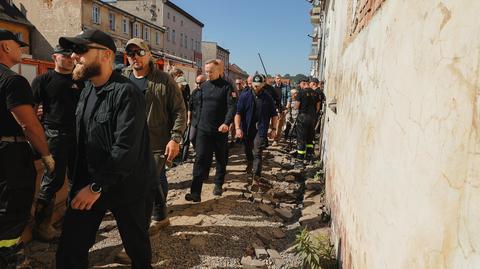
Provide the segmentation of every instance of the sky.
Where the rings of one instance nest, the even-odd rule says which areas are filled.
[[[310,21],[309,12],[312,5],[305,0],[170,0],[199,20],[205,25],[203,29],[203,41],[215,41],[222,47],[230,51],[230,63],[234,63],[250,74],[256,71],[264,73],[258,54],[260,52],[268,74],[279,74],[284,75],[309,74],[310,63],[307,59],[311,49],[311,39],[306,35],[312,33],[313,27]]]

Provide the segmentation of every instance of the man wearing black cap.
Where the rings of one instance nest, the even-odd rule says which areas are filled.
[[[113,64],[116,47],[111,37],[99,30],[87,30],[74,37],[62,37],[59,41],[61,46],[73,51],[72,57],[76,65],[73,71],[73,79],[78,80],[87,80],[79,100],[76,113],[76,136],[78,145],[69,203],[64,220],[63,229],[57,250],[56,265],[58,269],[86,269],[88,265],[88,252],[95,242],[96,233],[107,209],[111,211],[115,217],[126,252],[132,260],[132,268],[151,268],[151,249],[148,232],[148,225],[152,208],[151,192],[155,181],[155,170],[153,157],[151,152],[145,113],[146,104],[143,95],[130,80],[113,71]]]
[[[50,241],[58,237],[59,233],[51,226],[51,221],[55,199],[55,194],[63,187],[66,171],[70,180],[75,156],[75,110],[81,90],[83,87],[83,83],[74,82],[72,78],[72,73],[74,65],[71,56],[71,51],[66,50],[59,45],[55,47],[52,59],[55,64],[55,70],[50,70],[34,79],[32,85],[35,103],[42,106],[43,114],[42,121],[48,141],[50,150],[56,163],[56,171],[51,175],[45,173],[43,177],[35,206],[34,218],[35,216],[34,236],[38,239],[46,241]]]
[[[297,159],[296,168],[303,168],[303,161],[307,159],[307,155],[309,158],[313,157],[313,152],[314,148],[313,143],[314,136],[315,118],[318,108],[319,102],[317,94],[310,88],[308,88],[308,80],[303,78],[300,82],[300,90],[298,94],[297,101],[297,108],[299,112],[297,119]]]
[[[34,166],[32,150],[27,142],[31,144],[40,155],[48,173],[54,171],[55,163],[50,154],[43,129],[35,114],[33,106],[34,102],[30,86],[25,78],[10,70],[12,66],[21,62],[21,48],[28,45],[19,40],[12,32],[0,28],[0,167],[0,268],[15,267],[15,255],[20,237],[30,217],[30,211],[34,195],[36,171]]]
[[[276,136],[276,129],[272,128],[270,133],[268,133],[269,126],[271,121],[273,126],[277,126],[277,122],[278,118],[274,101],[272,97],[263,90],[266,83],[264,77],[256,74],[253,78],[253,90],[248,90],[241,95],[237,104],[237,109],[235,117],[236,138],[244,138],[245,153],[247,160],[247,167],[253,167],[252,183],[261,176],[262,166],[262,156],[263,150],[267,148],[268,144],[268,136],[272,139]]]

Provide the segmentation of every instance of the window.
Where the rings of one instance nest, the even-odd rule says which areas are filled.
[[[191,42],[190,49],[193,50],[194,42],[193,38],[191,38]]]
[[[172,37],[171,35],[172,39],[172,43],[174,43],[175,45],[176,41],[175,38],[176,40],[176,34],[175,29],[172,29]]]
[[[166,30],[167,40],[169,43],[170,39],[170,30],[167,26]]]
[[[135,37],[139,37],[139,26],[136,22],[134,25],[134,35]]]
[[[173,22],[175,22],[176,21],[175,14],[173,17]]]
[[[125,18],[123,18],[122,21],[122,27],[123,33],[128,34],[129,29],[128,28],[128,20]]]
[[[93,23],[98,24],[100,24],[100,10],[99,6],[95,5],[93,5],[92,14],[92,19]]]
[[[148,27],[144,27],[143,38],[144,40],[149,41],[150,37],[150,31]]]
[[[184,47],[188,49],[188,38],[186,34],[184,37]]]
[[[167,18],[170,19],[170,13],[168,11],[167,16]]]
[[[110,30],[115,31],[115,14],[111,12],[109,14],[109,26]]]
[[[184,24],[183,20],[181,20],[181,26],[185,25]]]
[[[156,44],[159,45],[160,43],[160,34],[157,30],[156,33],[156,39],[155,37],[156,41]]]
[[[183,47],[183,33],[180,33],[180,47]]]

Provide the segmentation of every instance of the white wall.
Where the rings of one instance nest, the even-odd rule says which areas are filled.
[[[327,194],[333,217],[334,238],[340,251],[344,268],[392,269],[409,268],[433,269],[450,268],[454,269],[480,268],[480,25],[480,1],[473,0],[415,1],[386,0],[365,29],[350,41],[346,37],[350,20],[347,9],[352,0],[336,1],[329,9],[326,82],[328,103],[335,97],[338,102],[336,115],[328,109],[328,123]]]

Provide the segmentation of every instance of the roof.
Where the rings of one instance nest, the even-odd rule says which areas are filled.
[[[234,72],[243,74],[248,75],[248,73],[246,72],[237,65],[234,62],[233,64],[229,64],[229,68],[228,68],[229,70]]]
[[[22,12],[14,5],[11,5],[4,0],[0,0],[0,20],[15,23],[21,24],[30,27],[34,27],[26,18]]]
[[[204,26],[204,24],[194,17],[187,12],[170,1],[166,0],[168,1],[165,1],[165,4],[183,15],[189,19],[203,28]]]

